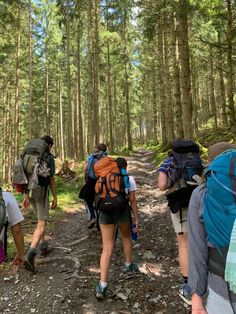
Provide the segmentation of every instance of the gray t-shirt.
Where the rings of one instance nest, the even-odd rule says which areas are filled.
[[[190,286],[196,294],[202,297],[206,294],[208,286],[215,292],[221,296],[225,299],[229,300],[229,292],[227,284],[223,278],[216,275],[212,273],[208,272],[208,247],[214,247],[207,240],[207,236],[203,221],[203,206],[206,189],[205,184],[202,184],[193,191],[190,201],[189,206],[188,216],[189,228],[189,273],[188,282]],[[231,293],[230,296],[231,301],[236,302],[236,294]]]

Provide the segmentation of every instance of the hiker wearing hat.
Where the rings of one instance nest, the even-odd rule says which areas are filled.
[[[190,252],[189,267],[189,274],[188,283],[193,291],[192,298],[192,314],[232,314],[236,313],[236,291],[235,287],[236,279],[236,260],[235,256],[236,240],[236,227],[234,223],[236,215],[235,199],[236,149],[236,145],[225,142],[220,142],[209,147],[208,152],[208,158],[209,164],[205,171],[205,176],[206,182],[201,185],[194,190],[190,200],[188,217],[189,225],[189,248]],[[207,300],[205,306],[204,298],[207,294]]]
[[[188,140],[177,140],[172,143],[168,158],[163,161],[158,170],[158,188],[162,191],[166,191],[165,196],[166,194],[172,222],[177,240],[180,270],[182,277],[182,282],[179,287],[178,292],[179,296],[188,304],[191,305],[191,290],[188,284],[188,258],[189,254],[188,241],[188,207],[191,194],[198,184],[196,177],[200,179],[203,169],[203,167],[199,152],[199,147],[195,142]]]
[[[86,161],[84,168],[84,175],[85,183],[80,192],[79,196],[80,198],[85,200],[87,209],[89,214],[89,220],[88,227],[89,229],[93,228],[96,224],[96,216],[94,207],[95,193],[95,186],[97,179],[94,173],[94,164],[99,160],[105,156],[107,156],[107,148],[105,144],[104,143],[100,143],[94,149],[93,153],[89,155]]]

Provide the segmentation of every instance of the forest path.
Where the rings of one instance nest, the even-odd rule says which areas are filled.
[[[121,271],[123,264],[122,244],[119,235],[116,243],[116,247],[114,251],[109,276],[109,293],[107,298],[100,302],[95,298],[94,287],[99,278],[99,259],[101,251],[101,235],[95,229],[87,230],[87,215],[83,206],[74,209],[70,208],[63,220],[58,223],[51,237],[50,245],[54,248],[46,259],[37,259],[37,274],[32,274],[22,268],[16,273],[0,275],[1,284],[0,289],[0,313],[13,313],[17,314],[40,313],[45,314],[49,313],[118,314],[144,313],[157,314],[168,313],[173,314],[178,313],[182,314],[190,312],[190,308],[185,305],[177,294],[179,284],[181,280],[179,273],[176,242],[170,216],[163,193],[157,190],[156,181],[156,169],[152,161],[153,152],[140,151],[128,158],[128,173],[134,176],[138,186],[137,197],[140,216],[140,233],[137,240],[134,244],[134,260],[140,265],[140,272],[134,276],[124,276]]]

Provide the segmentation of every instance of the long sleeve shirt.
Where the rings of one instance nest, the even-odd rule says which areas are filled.
[[[189,206],[188,214],[189,234],[189,271],[188,282],[194,293],[195,293],[201,297],[205,295],[207,291],[208,286],[215,292],[225,299],[229,300],[229,295],[228,286],[224,279],[208,271],[208,247],[214,247],[207,240],[207,235],[204,224],[203,219],[203,215],[204,199],[206,191],[206,187],[203,183],[193,191],[190,201]],[[236,295],[231,292],[231,301],[236,302]]]

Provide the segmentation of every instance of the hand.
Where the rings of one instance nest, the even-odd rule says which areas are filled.
[[[140,232],[139,231],[139,227],[138,229],[139,222],[137,221],[134,222],[136,226],[137,227],[133,228],[133,232],[136,233]]]
[[[192,312],[192,314],[207,314],[207,312],[204,308],[200,309],[196,309],[198,308],[194,309],[193,307]]]
[[[28,209],[29,207],[30,202],[29,199],[28,195],[25,194],[25,196],[22,204],[22,208],[24,209]]]
[[[25,261],[25,257],[23,256],[21,256],[17,254],[14,259],[13,264],[13,265],[17,266],[21,266]]]
[[[57,205],[57,200],[55,199],[53,199],[51,207],[51,209],[56,209]]]

